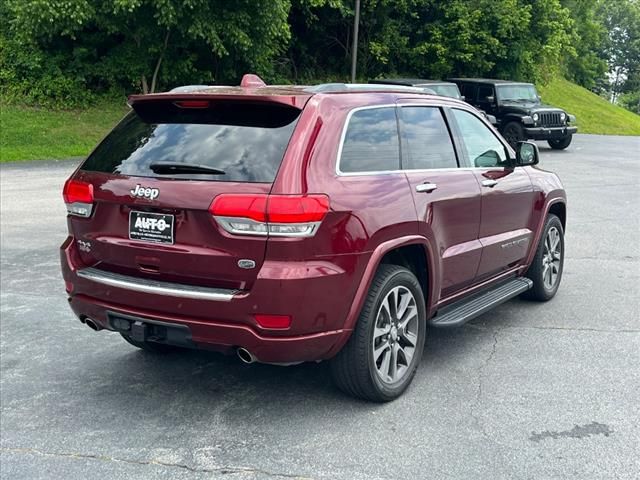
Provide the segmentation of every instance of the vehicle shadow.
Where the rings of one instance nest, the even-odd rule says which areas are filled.
[[[352,398],[342,393],[332,384],[328,362],[308,363],[287,367],[259,364],[244,364],[236,357],[206,351],[186,350],[164,355],[153,354],[133,349],[125,344],[113,343],[114,350],[99,363],[85,364],[83,368],[75,370],[75,397],[83,400],[76,410],[80,421],[95,424],[125,413],[123,419],[141,419],[151,423],[162,422],[163,428],[214,421],[221,422],[228,428],[251,428],[251,424],[272,424],[286,421],[291,426],[296,422],[324,421],[331,416],[331,421],[356,422],[361,415],[384,411],[395,403],[375,404]],[[493,343],[493,332],[508,322],[509,316],[499,308],[478,319],[478,323],[451,330],[429,329],[424,354],[413,385],[398,402],[421,402],[420,396],[431,388],[431,382],[442,385],[453,371],[473,369],[484,360]]]
[[[129,345],[121,345],[122,354],[111,356],[107,362],[87,368],[87,376],[94,378],[100,375],[104,389],[113,389],[122,393],[139,391],[144,386],[150,405],[154,396],[166,396],[178,392],[179,396],[189,397],[190,402],[212,404],[222,397],[232,396],[248,404],[255,401],[254,407],[268,403],[291,403],[306,399],[314,399],[312,403],[350,404],[354,406],[371,404],[354,400],[338,391],[331,382],[328,362],[308,363],[286,367],[256,363],[248,365],[243,363],[235,356],[228,356],[213,352],[194,350],[181,350],[170,354],[160,355],[130,349]],[[476,346],[492,336],[491,329],[480,327],[468,326],[452,330],[429,329],[421,368],[437,369],[446,364],[449,369],[459,356],[464,356],[471,344]],[[84,392],[89,395],[101,395],[100,392]],[[120,395],[121,400],[128,402],[126,395]]]

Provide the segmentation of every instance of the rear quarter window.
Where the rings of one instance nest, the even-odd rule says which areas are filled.
[[[341,172],[349,173],[360,172],[372,172],[398,170],[400,166],[398,130],[395,107],[380,107],[353,111],[346,129],[339,162],[339,168]]]
[[[182,109],[170,103],[163,102],[149,105],[139,105],[122,120],[100,144],[82,165],[81,170],[136,176],[240,182],[273,182],[297,122],[300,111],[287,106],[231,103],[213,103],[209,109]],[[149,167],[153,162],[180,162],[216,168],[225,173],[220,175],[202,174],[177,174],[163,175],[154,173]]]

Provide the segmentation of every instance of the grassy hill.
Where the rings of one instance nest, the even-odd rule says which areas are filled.
[[[544,102],[564,109],[576,116],[579,133],[607,134],[616,135],[640,135],[640,116],[613,104],[593,93],[564,79],[555,79],[547,85],[537,87]]]
[[[0,103],[0,162],[48,159],[59,159],[86,155],[109,131],[128,110],[124,101],[120,103],[106,103],[83,110],[55,111],[17,106]]]
[[[53,111],[10,105],[0,102],[0,162],[48,159],[56,159],[87,155],[95,145],[117,122],[127,110],[124,100],[120,102],[107,103],[79,111]],[[539,86],[539,92],[545,102],[565,109],[576,116],[580,133],[624,135],[640,135],[640,116],[612,104],[583,88],[562,79],[557,79],[545,86]]]

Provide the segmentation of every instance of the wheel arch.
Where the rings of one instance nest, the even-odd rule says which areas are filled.
[[[501,129],[502,129],[508,124],[513,122],[517,123],[521,126],[524,127],[524,123],[521,116],[514,114],[506,114],[501,118],[500,125]]]
[[[539,242],[548,216],[550,213],[558,216],[562,224],[563,231],[566,231],[566,198],[563,191],[561,196],[549,200],[546,205],[543,216],[541,215],[539,224],[536,229],[534,237],[525,263],[522,268],[522,271],[526,271],[532,263]]]
[[[545,218],[550,214],[556,215],[560,220],[562,224],[563,230],[566,233],[566,204],[562,201],[556,201],[549,206],[547,213],[545,216]]]
[[[437,290],[439,286],[435,280],[438,276],[436,271],[437,263],[433,255],[433,250],[426,237],[418,235],[412,235],[383,242],[375,248],[371,255],[359,284],[350,309],[344,323],[344,334],[336,343],[328,353],[327,358],[336,354],[346,343],[358,319],[368,291],[379,266],[386,263],[404,266],[414,272],[421,285],[425,299],[425,305],[428,319],[432,314],[433,308],[438,297]],[[419,272],[422,265],[424,268],[424,273]]]

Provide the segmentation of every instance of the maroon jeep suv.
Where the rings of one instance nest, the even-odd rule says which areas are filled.
[[[537,169],[538,152],[534,143],[521,142],[515,152],[477,110],[460,100],[427,94],[411,87],[375,85],[266,86],[258,77],[246,75],[240,87],[181,87],[166,93],[131,96],[131,110],[66,181],[63,196],[67,206],[69,236],[61,247],[62,270],[72,311],[91,329],[119,332],[128,343],[150,352],[165,352],[186,346],[235,353],[245,362],[284,364],[328,360],[335,382],[344,392],[373,401],[388,401],[400,395],[411,382],[422,355],[427,327],[456,327],[517,295],[548,301],[556,293],[562,276],[566,211],[565,191],[556,175]]]

